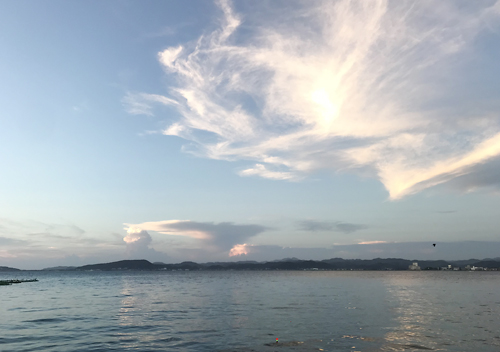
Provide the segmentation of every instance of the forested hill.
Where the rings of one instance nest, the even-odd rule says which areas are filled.
[[[149,271],[154,270],[408,270],[408,266],[417,261],[419,266],[422,270],[437,270],[441,268],[447,268],[449,264],[450,266],[462,269],[466,266],[442,260],[430,261],[409,260],[396,258],[378,258],[370,260],[362,260],[358,259],[348,260],[340,258],[334,258],[320,261],[308,260],[299,260],[295,258],[268,262],[243,261],[237,262],[221,262],[203,263],[201,264],[189,261],[176,264],[152,263],[146,260],[125,260],[114,262],[89,265],[74,268],[74,270],[82,271],[101,270],[99,271],[132,270],[145,270]],[[481,266],[485,268],[500,268],[500,261],[494,260],[472,260],[466,262],[472,265]]]
[[[83,271],[96,270],[106,271],[113,270],[156,270],[160,269],[158,266],[146,260],[124,260],[115,262],[87,265],[75,268],[77,270],[85,270]]]

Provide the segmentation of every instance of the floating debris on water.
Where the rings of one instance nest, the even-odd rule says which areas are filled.
[[[267,343],[263,345],[266,346],[278,346],[282,347],[297,346],[304,344],[304,342],[300,341],[282,342],[278,342],[278,337],[276,340],[276,343]]]

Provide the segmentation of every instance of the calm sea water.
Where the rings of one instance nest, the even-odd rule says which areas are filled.
[[[451,351],[500,351],[500,272],[244,272],[40,272],[0,273],[0,279],[36,277],[41,281],[0,287],[0,351],[270,351],[415,351],[428,350]]]

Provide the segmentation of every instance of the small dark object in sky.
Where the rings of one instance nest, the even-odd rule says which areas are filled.
[[[437,244],[433,244],[434,248],[436,245]]]

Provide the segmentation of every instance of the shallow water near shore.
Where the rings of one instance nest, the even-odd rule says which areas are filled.
[[[266,271],[248,272],[229,271],[225,272],[34,272],[0,273],[1,280],[36,278],[40,281],[0,287],[2,302],[0,306],[0,351],[233,351],[238,352],[261,351],[412,351],[432,350],[447,351],[499,351],[500,345],[500,272],[326,272]]]

